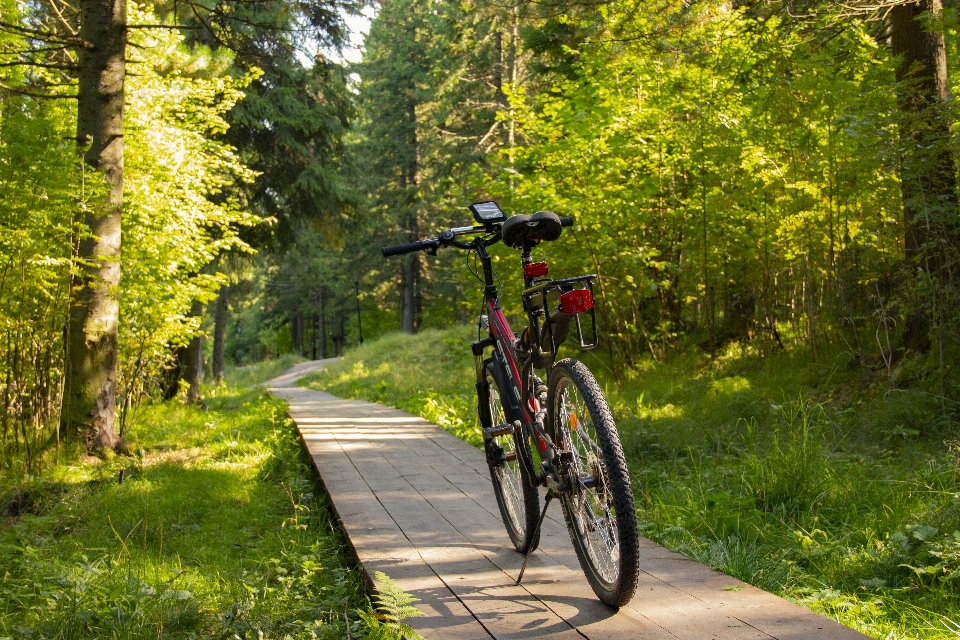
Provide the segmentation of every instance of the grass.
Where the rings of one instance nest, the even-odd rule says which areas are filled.
[[[400,637],[393,627],[373,614],[359,571],[350,564],[343,536],[334,523],[283,403],[258,389],[222,385],[205,393],[205,408],[174,402],[151,405],[139,414],[131,430],[139,451],[135,458],[82,459],[0,487],[0,504],[6,504],[0,535],[0,637],[35,638],[323,638]],[[268,378],[280,367],[278,362],[263,370],[247,369],[242,374],[248,382]]]
[[[641,530],[650,538],[731,575],[795,601],[875,638],[955,638],[960,630],[960,452],[955,421],[920,384],[896,386],[842,354],[816,364],[796,352],[764,357],[747,347],[735,345],[712,359],[691,349],[665,362],[646,361],[629,372],[617,387],[591,355],[585,359],[598,376],[616,416],[632,474]],[[367,344],[303,383],[344,396],[375,400],[412,411],[477,444],[472,358],[468,346],[476,331],[459,328],[410,336],[394,335]]]

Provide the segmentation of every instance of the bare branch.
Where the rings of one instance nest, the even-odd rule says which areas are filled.
[[[159,29],[182,30],[198,30],[203,27],[197,26],[174,25],[154,24],[136,24],[134,25],[127,25],[126,29]]]
[[[6,67],[29,66],[54,69],[69,70],[76,70],[78,66],[59,63],[45,63],[20,60],[21,61],[5,62],[0,62],[0,67]]]
[[[64,95],[58,94],[47,94],[39,93],[13,87],[0,83],[0,89],[5,90],[17,95],[21,95],[43,99],[77,99],[77,94],[68,94]]]
[[[58,18],[60,23],[66,28],[70,35],[75,36],[77,35],[77,31],[73,28],[63,16],[61,12],[58,8],[53,0],[46,0],[48,4]]]
[[[93,45],[77,37],[67,36],[63,36],[52,31],[40,30],[0,21],[0,30],[4,30],[9,32],[32,37],[48,42],[61,43],[75,46],[79,46],[90,49]]]

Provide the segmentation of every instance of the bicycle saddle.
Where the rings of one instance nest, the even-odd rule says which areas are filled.
[[[521,249],[525,243],[536,245],[540,240],[553,241],[560,237],[562,230],[560,218],[555,213],[548,211],[542,211],[529,215],[513,215],[503,223],[501,233],[503,241],[506,245],[516,249]]]

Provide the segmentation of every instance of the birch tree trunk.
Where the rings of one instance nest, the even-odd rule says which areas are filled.
[[[123,121],[126,31],[126,0],[80,0],[80,37],[84,44],[79,49],[78,117],[77,140],[85,165],[105,178],[106,191],[100,196],[99,186],[94,186],[97,194],[84,214],[84,221],[93,235],[80,241],[78,253],[79,271],[69,313],[66,377],[60,428],[66,438],[81,438],[90,450],[117,448],[121,443],[116,428],[116,373],[118,357],[118,329],[123,168]]]

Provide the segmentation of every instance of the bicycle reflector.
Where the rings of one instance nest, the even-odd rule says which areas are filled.
[[[537,262],[524,265],[523,269],[526,277],[530,279],[547,275],[549,271],[548,264],[545,262]]]
[[[592,293],[589,289],[581,289],[563,293],[560,298],[560,308],[563,313],[568,314],[578,314],[592,309],[594,305],[594,301]]]

